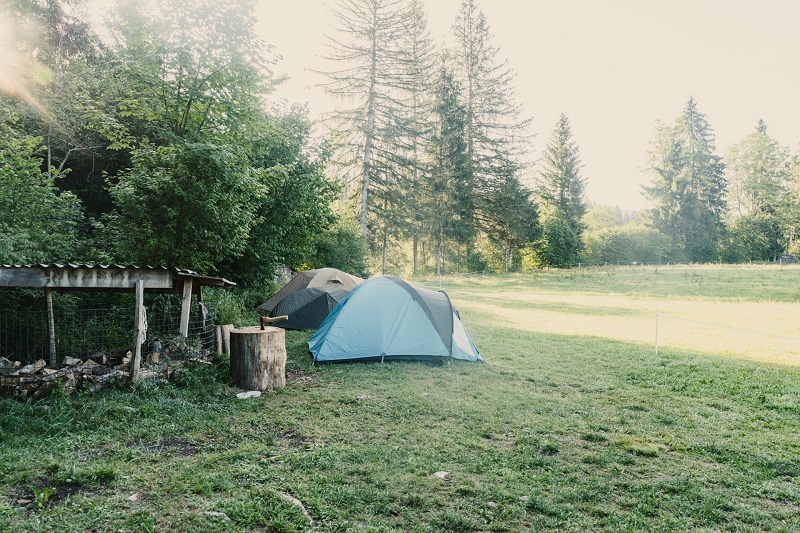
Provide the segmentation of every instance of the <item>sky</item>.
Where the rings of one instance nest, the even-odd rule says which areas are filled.
[[[760,117],[768,124],[768,133],[796,154],[800,141],[800,0],[548,0],[478,0],[478,5],[485,14],[500,55],[516,73],[516,96],[525,117],[533,118],[531,160],[539,159],[562,112],[568,115],[583,164],[589,201],[635,211],[647,207],[640,188],[650,180],[646,172],[647,154],[659,120],[669,124],[677,118],[692,95],[715,131],[718,156],[753,131]],[[316,85],[325,80],[312,70],[326,70],[324,35],[333,35],[335,22],[326,6],[337,0],[260,0],[257,9],[257,32],[282,58],[274,70],[290,77],[272,96],[294,103],[307,103],[313,119],[337,104]],[[429,29],[438,44],[446,43],[461,0],[425,0]]]

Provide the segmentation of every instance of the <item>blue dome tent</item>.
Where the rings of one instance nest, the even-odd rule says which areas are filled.
[[[316,363],[352,360],[393,360],[400,359],[423,360],[444,360],[449,358],[475,362],[484,360],[463,325],[447,294],[416,287],[396,277],[382,276],[370,279],[353,289],[328,316],[307,343]]]

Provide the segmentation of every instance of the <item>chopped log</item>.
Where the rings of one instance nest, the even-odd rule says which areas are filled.
[[[18,370],[11,375],[30,376],[32,376],[35,372],[36,370],[33,364],[28,364]]]
[[[234,385],[245,390],[274,390],[285,387],[285,366],[286,360],[285,333],[282,328],[272,327],[262,328],[255,326],[235,329],[230,334],[231,346],[231,357],[230,370]]]
[[[0,369],[7,369],[14,368],[15,364],[11,361],[8,359],[4,357],[0,357]]]
[[[62,359],[62,364],[65,366],[75,366],[80,365],[82,364],[82,360],[77,358],[69,357],[64,357],[63,361]]]
[[[235,329],[235,326],[231,324],[216,326],[215,329],[215,353],[230,355],[230,334],[233,329]]]
[[[113,371],[113,372],[106,374],[102,376],[93,376],[93,384],[90,388],[91,392],[96,392],[102,389],[107,386],[109,382],[115,379],[123,378],[127,378],[129,375],[129,373],[121,371]]]
[[[35,361],[33,364],[35,371],[38,371],[42,369],[47,366],[47,362],[42,359]]]

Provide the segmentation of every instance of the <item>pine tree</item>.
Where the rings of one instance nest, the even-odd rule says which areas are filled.
[[[327,41],[329,52],[328,58],[339,69],[322,73],[330,79],[323,86],[328,92],[344,101],[353,103],[352,107],[335,111],[332,117],[336,131],[335,142],[338,149],[338,162],[345,170],[345,180],[349,185],[360,182],[359,217],[362,235],[367,236],[371,210],[375,204],[371,199],[371,191],[378,186],[388,189],[397,167],[391,156],[397,153],[393,141],[398,129],[396,117],[403,115],[403,105],[397,96],[404,86],[407,73],[402,69],[403,53],[398,44],[408,32],[410,19],[407,3],[402,0],[339,0],[339,7],[331,10],[339,25],[337,29],[340,37],[329,37]],[[382,204],[386,206],[394,199],[385,194]]]
[[[572,133],[568,117],[563,112],[559,118],[544,154],[544,167],[540,174],[538,192],[544,206],[551,210],[558,210],[579,238],[584,228],[582,220],[587,208],[585,197],[585,188],[586,180],[581,176],[580,171],[583,165],[580,160],[578,147],[572,137]]]
[[[650,154],[651,185],[643,187],[644,195],[655,204],[648,214],[648,224],[671,237],[672,247],[669,259],[687,261],[710,261],[715,259],[717,244],[724,229],[723,217],[726,209],[725,193],[726,183],[723,172],[724,166],[715,152],[713,131],[704,115],[698,109],[694,99],[690,98],[682,114],[672,126],[659,125],[653,149]]]
[[[463,0],[452,29],[455,40],[454,54],[457,79],[463,87],[466,115],[465,130],[468,160],[468,186],[474,193],[476,211],[474,215],[477,226],[488,226],[493,214],[488,200],[505,187],[508,180],[518,179],[516,175],[522,166],[520,162],[522,144],[529,121],[520,118],[520,106],[516,103],[512,83],[515,75],[505,62],[497,59],[499,50],[492,43],[492,36],[484,14],[477,6],[474,0]]]
[[[431,164],[425,180],[425,199],[421,211],[426,222],[426,229],[434,245],[436,273],[440,274],[443,248],[446,241],[469,242],[473,237],[474,228],[472,224],[471,215],[473,210],[471,190],[469,188],[469,166],[466,136],[466,108],[460,103],[462,89],[447,66],[447,59],[443,58],[436,86],[436,96],[434,110],[434,129],[429,147]]]
[[[384,274],[387,269],[387,251],[391,240],[401,237],[412,237],[414,273],[418,270],[418,246],[423,222],[420,218],[420,179],[425,170],[426,146],[430,141],[433,91],[430,82],[436,77],[434,45],[427,28],[427,21],[421,0],[408,0],[407,29],[396,43],[398,53],[396,66],[399,83],[393,95],[395,107],[388,150],[385,155],[392,165],[391,179],[377,179],[372,192],[375,229],[381,233],[381,269]]]
[[[419,241],[424,235],[421,204],[423,200],[421,188],[427,164],[426,156],[432,133],[431,127],[434,104],[434,92],[431,88],[431,81],[436,77],[436,63],[435,48],[427,27],[427,21],[421,0],[410,0],[409,9],[410,20],[409,30],[399,45],[405,56],[402,65],[406,73],[406,82],[403,88],[406,105],[400,135],[405,153],[402,169],[402,178],[405,184],[402,188],[405,233],[412,238],[413,274],[417,275],[419,267]]]
[[[578,255],[582,249],[582,235],[584,231],[583,217],[587,209],[585,197],[585,180],[580,173],[582,165],[579,156],[579,150],[573,138],[568,117],[562,112],[544,154],[543,168],[540,173],[538,191],[545,214],[545,238],[540,245],[540,254],[544,262],[560,266],[567,266],[577,262]]]

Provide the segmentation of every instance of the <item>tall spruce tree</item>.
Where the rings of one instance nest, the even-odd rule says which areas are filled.
[[[409,30],[399,44],[404,55],[402,66],[406,73],[406,77],[402,92],[405,105],[398,142],[403,148],[402,163],[400,168],[403,194],[402,202],[404,235],[412,237],[412,270],[415,276],[419,269],[419,248],[420,240],[425,234],[424,222],[422,216],[423,193],[422,189],[423,179],[428,164],[427,154],[433,128],[431,126],[434,107],[434,92],[431,88],[431,82],[436,78],[436,60],[435,47],[427,27],[426,15],[421,0],[409,0]]]
[[[426,177],[424,200],[421,211],[426,222],[426,229],[434,247],[436,274],[441,273],[442,253],[446,241],[470,242],[475,235],[471,217],[473,196],[469,186],[469,164],[466,135],[466,108],[461,102],[461,87],[448,67],[446,58],[443,56],[436,85],[436,96],[434,110],[434,128],[431,142],[429,146],[431,165]]]
[[[485,16],[473,0],[463,0],[452,29],[455,42],[453,53],[456,66],[456,76],[463,88],[466,114],[465,131],[467,145],[468,167],[467,172],[468,186],[474,196],[476,225],[487,228],[493,215],[490,198],[504,188],[509,180],[517,179],[517,174],[521,167],[522,142],[526,139],[525,131],[530,121],[521,118],[521,109],[516,101],[512,84],[515,75],[506,62],[498,59],[499,49],[492,44],[492,36]]]
[[[389,193],[398,166],[393,158],[397,151],[393,141],[398,131],[397,117],[403,115],[403,106],[399,94],[407,77],[407,71],[401,67],[404,55],[399,44],[408,32],[411,18],[407,3],[403,0],[340,0],[332,12],[338,24],[336,37],[327,37],[328,59],[337,68],[323,73],[329,80],[322,85],[327,92],[352,106],[346,109],[337,109],[332,115],[337,153],[335,160],[344,170],[344,179],[350,189],[355,184],[360,184],[359,202],[359,219],[362,235],[367,236],[371,211],[375,205],[371,197],[373,188],[383,188],[385,193],[381,203],[388,208],[389,201],[397,201]]]
[[[726,182],[720,157],[715,155],[714,134],[704,114],[698,110],[694,98],[690,98],[682,114],[673,125],[658,125],[654,146],[650,153],[651,185],[643,187],[644,196],[655,204],[647,213],[648,224],[669,236],[672,242],[671,249],[668,259],[679,261],[710,261],[715,259],[719,240],[724,228]]]
[[[578,147],[574,140],[568,117],[563,112],[559,118],[544,154],[544,167],[540,174],[538,191],[544,206],[561,211],[565,218],[579,237],[583,230],[582,220],[587,208],[585,197],[585,188],[586,180],[581,175],[580,171],[583,166],[580,160]]]
[[[556,266],[566,266],[575,263],[582,248],[582,235],[584,231],[583,217],[586,211],[585,188],[585,181],[580,172],[583,165],[580,160],[578,148],[574,140],[568,117],[563,112],[558,120],[543,157],[543,168],[539,175],[538,193],[544,210],[545,222],[545,237],[559,235],[558,239],[545,239],[540,243],[541,255],[548,263],[557,257]],[[550,250],[546,248],[559,248]]]

